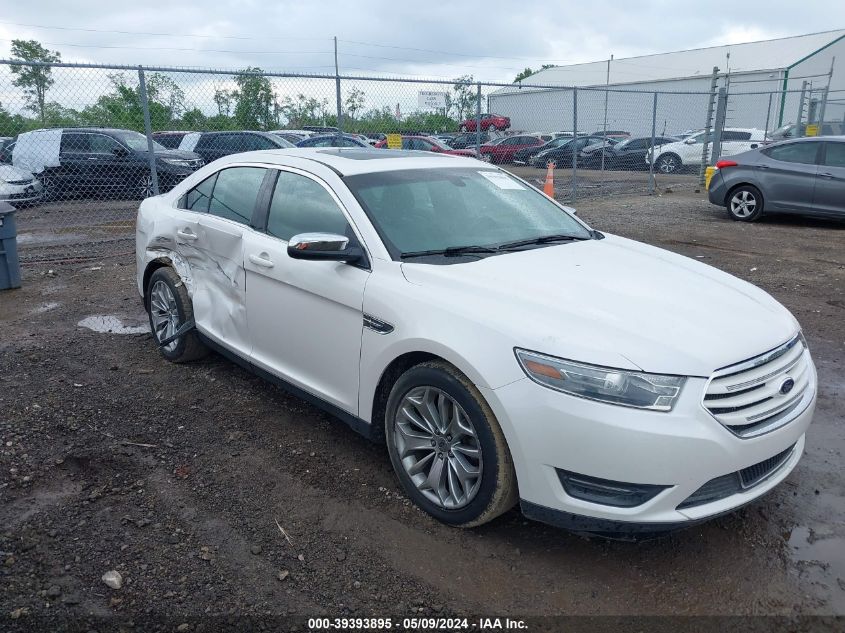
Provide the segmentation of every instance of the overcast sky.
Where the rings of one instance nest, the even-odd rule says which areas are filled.
[[[268,70],[321,73],[333,72],[332,36],[338,36],[341,72],[452,78],[466,73],[487,81],[510,81],[525,65],[537,69],[542,63],[563,64],[653,53],[815,32],[845,27],[840,0],[805,0],[799,5],[777,7],[767,0],[688,2],[645,0],[630,2],[592,0],[588,2],[457,0],[449,2],[386,0],[295,0],[151,0],[123,3],[86,0],[32,0],[28,2],[5,2],[0,17],[0,50],[6,58],[12,38],[35,39],[60,52],[64,61],[213,67],[226,69],[258,66]]]

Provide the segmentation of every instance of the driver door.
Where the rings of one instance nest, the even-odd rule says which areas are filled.
[[[352,241],[358,241],[338,199],[326,184],[307,174],[295,171],[279,170],[269,207],[265,230],[246,230],[244,237],[247,319],[252,342],[251,362],[290,383],[354,415],[358,413],[359,366],[363,325],[363,297],[370,270],[342,262],[297,260],[289,257],[287,251],[288,240],[299,233],[320,232],[348,235]]]

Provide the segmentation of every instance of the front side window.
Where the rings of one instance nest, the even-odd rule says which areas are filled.
[[[346,218],[334,199],[324,187],[312,179],[302,175],[280,170],[271,202],[267,224],[267,233],[275,237],[288,241],[292,236],[302,233],[320,232],[344,235],[350,235]]]
[[[94,153],[109,154],[122,147],[119,143],[112,138],[101,134],[89,134],[90,151]],[[146,145],[146,139],[144,136],[144,141]]]
[[[135,151],[148,151],[148,141],[146,135],[133,131],[123,131],[116,134],[122,142],[131,149]],[[158,151],[166,149],[166,148],[154,140],[153,141],[153,150]]]
[[[817,142],[795,142],[776,146],[764,151],[771,158],[780,161],[793,163],[812,164],[816,163],[816,157],[821,143]]]
[[[233,167],[218,172],[207,211],[212,215],[244,224],[249,224],[256,204],[257,197],[267,169],[256,167]]]
[[[537,190],[498,170],[465,168],[393,171],[345,177],[346,183],[366,212],[393,257],[399,259],[402,254],[472,245],[494,247],[510,242],[552,235],[569,235],[576,239],[587,239],[591,237],[590,231]]]
[[[826,154],[824,164],[828,166],[845,168],[845,143],[841,142],[826,142]]]

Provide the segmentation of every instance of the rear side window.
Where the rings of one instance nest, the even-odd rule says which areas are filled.
[[[845,143],[839,142],[828,142],[826,145],[826,154],[824,164],[828,166],[845,168]]]
[[[815,164],[818,150],[821,144],[816,142],[799,142],[797,143],[790,143],[773,147],[764,152],[771,158],[780,161],[805,164]]]
[[[90,135],[86,134],[70,133],[63,133],[61,139],[61,147],[60,151],[63,153],[74,152],[85,152],[89,151],[89,144],[88,139]]]
[[[207,211],[212,215],[244,224],[249,224],[256,204],[257,197],[267,169],[255,167],[233,167],[218,172]]]
[[[267,233],[275,237],[288,241],[293,236],[301,233],[322,232],[344,235],[349,235],[347,221],[340,208],[325,188],[310,178],[290,172],[280,171],[271,202],[267,225]]]
[[[207,212],[217,174],[213,174],[187,193],[183,199],[180,208],[200,212]]]
[[[727,130],[722,132],[722,141],[746,141],[751,139],[751,133],[749,132],[733,131]]]

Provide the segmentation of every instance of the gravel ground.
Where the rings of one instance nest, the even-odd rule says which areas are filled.
[[[337,421],[216,356],[188,365],[170,365],[159,356],[149,334],[138,332],[147,323],[134,287],[134,263],[126,258],[24,267],[24,289],[0,293],[0,630],[99,626],[111,615],[138,622],[149,616],[166,618],[166,630],[210,630],[207,617],[282,615],[552,615],[845,614],[845,500],[843,397],[845,390],[845,225],[789,217],[752,224],[736,224],[690,190],[663,195],[588,199],[577,206],[582,217],[599,229],[638,239],[699,259],[762,286],[793,311],[804,327],[820,374],[820,396],[804,459],[788,480],[768,496],[737,513],[657,540],[635,544],[586,539],[524,519],[515,510],[479,529],[463,531],[442,526],[411,506],[400,490],[383,447],[369,443]],[[77,326],[83,318],[100,315],[119,318],[98,332]],[[120,589],[109,587],[101,577],[112,570],[121,574]]]

